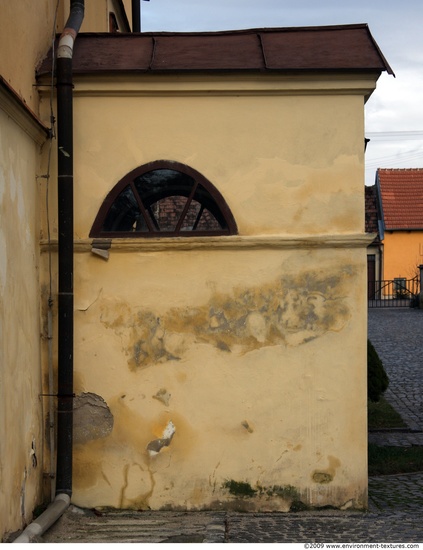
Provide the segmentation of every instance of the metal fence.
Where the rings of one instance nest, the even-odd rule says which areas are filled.
[[[412,279],[398,278],[391,280],[368,281],[368,308],[393,307],[413,307],[417,306],[417,298],[420,291],[420,285],[419,276]]]

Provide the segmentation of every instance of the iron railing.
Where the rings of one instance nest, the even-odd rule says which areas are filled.
[[[413,307],[417,306],[417,298],[420,291],[420,282],[418,276],[411,279],[399,278],[391,280],[368,281],[368,308],[393,307]]]

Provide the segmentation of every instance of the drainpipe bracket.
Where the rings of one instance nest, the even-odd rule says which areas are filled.
[[[60,40],[57,52],[57,58],[65,58],[72,59],[73,53],[74,37],[70,34],[63,34]]]

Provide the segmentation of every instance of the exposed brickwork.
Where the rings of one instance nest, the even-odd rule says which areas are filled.
[[[153,213],[160,227],[161,231],[174,231],[185,206],[187,198],[183,196],[171,196],[158,201],[152,208]],[[211,230],[220,230],[220,225],[209,211],[204,210],[197,225],[196,230],[206,231]],[[183,230],[192,230],[197,218],[201,205],[196,201],[192,201],[181,228]]]
[[[376,196],[376,186],[375,185],[371,186],[365,186],[365,231],[368,233],[378,233],[378,218]]]

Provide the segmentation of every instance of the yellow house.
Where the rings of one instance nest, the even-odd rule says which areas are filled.
[[[73,501],[78,505],[140,508],[288,510],[295,500],[307,506],[365,507],[367,502],[366,431],[366,247],[368,240],[363,227],[363,103],[372,91],[380,71],[387,68],[365,25],[341,27],[261,30],[214,33],[118,35],[78,35],[73,61],[75,157],[75,421]],[[49,116],[49,58],[37,73],[45,120]],[[57,242],[44,231],[42,245],[45,259]]]
[[[403,282],[419,277],[419,265],[423,264],[423,169],[414,168],[412,169],[378,169],[376,175],[376,186],[379,209],[379,216],[381,224],[381,238],[383,245],[383,280],[397,280],[397,284],[411,284]]]
[[[69,126],[58,79],[57,104],[51,51],[38,68],[31,114],[20,97],[20,86],[32,91],[30,71],[47,51],[54,18],[53,2],[44,2],[51,26],[35,34],[43,38],[24,75],[14,75],[10,61],[1,93],[15,82],[14,102],[38,139],[24,137],[18,121],[13,122],[17,146],[1,148],[10,155],[2,163],[2,200],[9,196],[10,219],[0,221],[8,272],[2,267],[2,291],[9,315],[7,327],[2,312],[3,408],[1,471],[10,481],[2,486],[2,534],[19,529],[30,520],[32,508],[41,501],[43,473],[53,480],[51,493],[65,493],[77,506],[145,509],[290,510],[293,506],[367,508],[366,326],[366,247],[370,240],[363,227],[364,105],[382,71],[390,71],[366,25],[286,29],[263,29],[218,33],[98,33],[93,19],[86,19],[75,42],[66,94],[72,88],[73,122]],[[102,30],[115,30],[114,21],[126,26],[121,2],[107,3]],[[66,475],[56,471],[54,430],[58,432],[58,462],[65,463]],[[13,152],[25,146],[33,161],[29,165]],[[63,227],[63,219],[73,198],[72,226]],[[52,112],[57,119],[58,143],[50,133]],[[71,125],[73,149],[61,141]],[[16,388],[21,403],[13,409],[12,388]],[[63,247],[72,244],[63,269]],[[17,244],[26,238],[29,244],[19,252]],[[24,173],[16,178],[15,158]],[[10,11],[11,18],[29,14]]]

